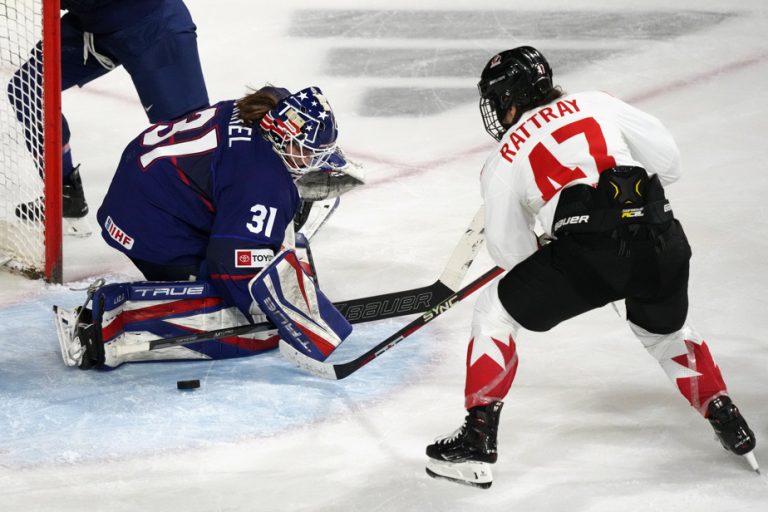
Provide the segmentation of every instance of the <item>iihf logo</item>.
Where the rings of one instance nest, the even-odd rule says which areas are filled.
[[[493,68],[501,63],[501,56],[500,54],[496,54],[491,60],[489,67]]]

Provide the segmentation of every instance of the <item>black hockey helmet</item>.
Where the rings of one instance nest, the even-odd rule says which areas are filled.
[[[492,57],[483,70],[478,85],[480,96],[480,110],[486,130],[495,140],[500,140],[509,125],[505,126],[502,121],[509,109],[514,105],[518,111],[513,123],[517,121],[523,112],[537,105],[553,88],[551,67],[543,55],[533,47],[522,46],[499,53]]]

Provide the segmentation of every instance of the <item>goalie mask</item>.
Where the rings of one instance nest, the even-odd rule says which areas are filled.
[[[551,67],[543,55],[533,47],[523,46],[502,52],[492,57],[483,70],[478,85],[480,96],[480,111],[486,131],[496,140],[500,140],[507,128],[518,121],[524,112],[538,105],[553,89]],[[512,106],[517,107],[517,112],[511,124],[507,125],[502,121]]]
[[[348,165],[336,143],[338,132],[334,115],[328,102],[318,87],[310,87],[293,94],[287,95],[279,100],[276,106],[263,117],[260,126],[265,136],[272,144],[274,150],[281,158],[295,179],[307,172],[318,170],[340,170]]]

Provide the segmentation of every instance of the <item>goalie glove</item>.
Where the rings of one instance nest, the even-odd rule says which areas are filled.
[[[286,250],[277,255],[248,285],[253,299],[268,318],[276,325],[281,338],[306,355],[320,361],[325,360],[352,331],[352,326],[325,295],[319,290],[315,282],[305,271],[294,250]]]
[[[348,192],[353,189],[365,184],[364,170],[359,164],[349,163],[346,167],[339,169],[331,169],[312,171],[305,173],[301,178],[296,181],[296,185],[302,200],[309,201],[320,201],[340,196]]]

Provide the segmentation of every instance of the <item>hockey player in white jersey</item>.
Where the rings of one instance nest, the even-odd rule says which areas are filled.
[[[485,231],[489,252],[498,265],[510,271],[483,291],[475,307],[468,350],[465,394],[466,420],[459,430],[427,447],[429,475],[487,488],[492,483],[490,464],[497,461],[497,433],[502,405],[519,367],[516,346],[521,329],[544,332],[567,319],[624,298],[629,325],[651,355],[655,357],[689,403],[710,422],[725,449],[746,457],[756,472],[755,436],[728,395],[727,388],[704,340],[686,323],[690,247],[663,190],[680,176],[679,150],[669,132],[657,119],[603,92],[566,93],[553,85],[551,67],[541,52],[525,45],[494,55],[485,67],[479,83],[480,109],[485,128],[498,144],[482,168],[481,187],[485,205]],[[537,222],[551,243],[539,247],[533,230]]]

